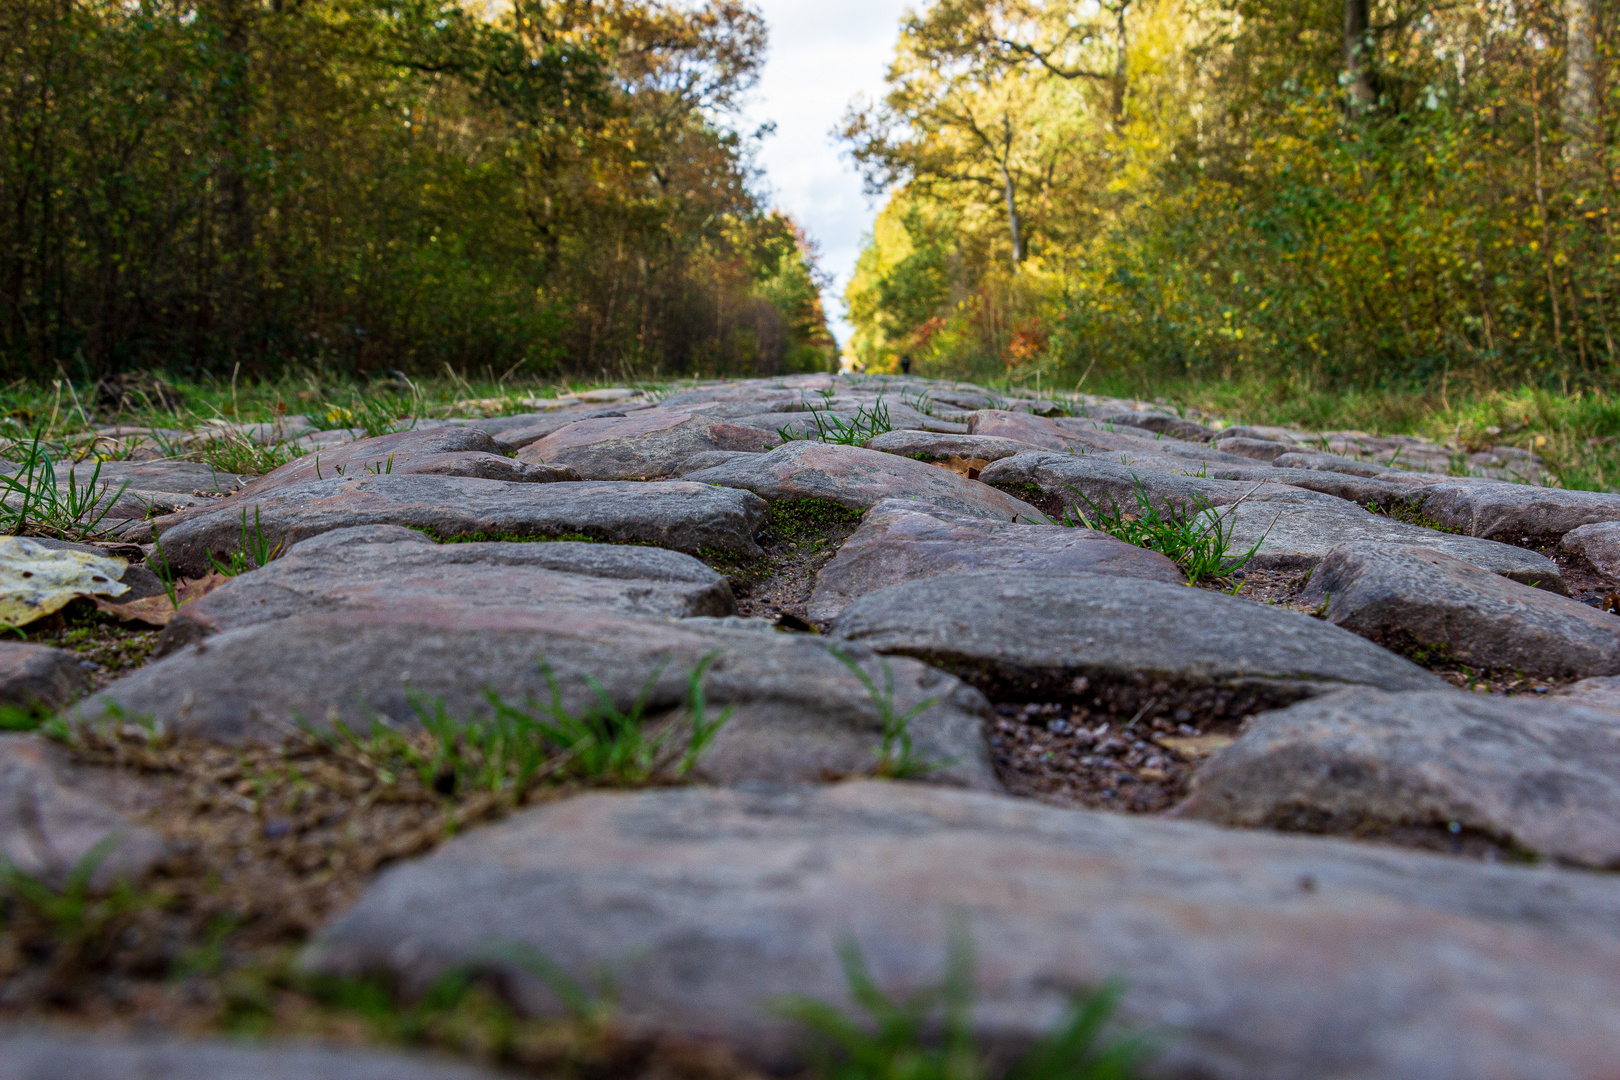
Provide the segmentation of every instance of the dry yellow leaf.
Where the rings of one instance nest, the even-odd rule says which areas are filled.
[[[52,548],[30,537],[4,536],[0,538],[0,623],[14,627],[26,625],[63,607],[77,596],[86,595],[120,596],[130,588],[119,582],[129,564],[123,558]]]

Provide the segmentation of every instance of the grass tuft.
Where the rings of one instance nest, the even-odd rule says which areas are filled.
[[[1040,1080],[1131,1080],[1150,1054],[1150,1045],[1141,1035],[1104,1039],[1104,1030],[1117,1008],[1123,989],[1113,981],[1091,994],[1075,994],[1063,1024],[1038,1041],[1005,1071],[994,1070],[992,1055],[980,1045],[973,1031],[973,968],[971,947],[964,931],[952,933],[944,981],[897,1000],[882,991],[853,940],[841,945],[840,955],[851,998],[866,1016],[854,1019],[833,1005],[801,996],[777,1002],[776,1011],[804,1025],[814,1038],[813,1072],[821,1080],[994,1080]]]
[[[1257,552],[1263,539],[1244,553],[1232,556],[1230,549],[1231,528],[1223,513],[1195,492],[1192,497],[1193,510],[1171,506],[1163,511],[1154,506],[1141,479],[1136,478],[1133,493],[1138,507],[1133,511],[1121,510],[1111,498],[1106,510],[1071,485],[1070,490],[1090,511],[1090,517],[1076,505],[1066,508],[1061,522],[1066,526],[1096,529],[1137,546],[1161,552],[1180,565],[1191,584],[1229,576],[1247,564]]]

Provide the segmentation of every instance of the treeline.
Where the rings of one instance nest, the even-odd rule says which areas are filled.
[[[934,0],[906,19],[885,98],[853,107],[844,132],[873,189],[891,193],[848,291],[857,355],[872,369],[888,368],[904,352],[925,372],[1075,383],[1089,371],[1200,378],[1285,378],[1326,386],[1612,385],[1620,364],[1620,243],[1616,240],[1617,8],[1582,0]]]
[[[442,0],[0,0],[0,364],[14,375],[64,371],[75,377],[152,366],[190,374],[313,364],[335,372],[442,369],[545,374],[764,373],[826,367],[835,350],[820,309],[813,256],[792,221],[768,212],[751,188],[750,142],[731,122],[764,57],[765,25],[741,0],[706,0],[694,7],[654,0],[520,0],[497,15]]]

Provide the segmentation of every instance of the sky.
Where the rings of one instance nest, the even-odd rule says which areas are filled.
[[[850,337],[841,298],[859,255],[862,235],[869,231],[880,203],[863,196],[858,173],[831,134],[854,96],[879,97],[905,4],[904,0],[754,0],[769,25],[769,52],[762,76],[746,115],[749,127],[768,120],[777,124],[775,133],[765,138],[759,157],[771,203],[790,214],[820,247],[822,267],[836,279],[822,299],[833,331],[842,346]]]

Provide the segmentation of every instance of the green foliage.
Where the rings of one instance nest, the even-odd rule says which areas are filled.
[[[882,402],[880,397],[872,406],[857,406],[855,414],[847,420],[825,410],[809,409],[808,413],[817,428],[814,434],[807,431],[800,433],[789,427],[778,428],[778,435],[785,441],[810,440],[847,445],[860,446],[876,436],[892,430],[888,407]]]
[[[50,718],[51,710],[37,706],[8,705],[0,705],[0,732],[17,732],[32,731],[41,727]]]
[[[209,563],[215,571],[229,577],[237,576],[247,571],[264,567],[281,553],[283,545],[280,541],[273,543],[265,536],[261,528],[259,507],[255,504],[253,526],[250,534],[247,522],[247,508],[243,508],[241,516],[241,537],[239,547],[230,553],[226,562],[222,563],[210,552]]]
[[[764,48],[764,21],[738,0],[676,5],[645,1],[482,12],[445,0],[317,0],[296,4],[12,0],[0,9],[0,185],[11,208],[0,224],[0,367],[19,374],[66,368],[85,378],[111,370],[158,366],[185,372],[275,371],[302,362],[330,372],[437,371],[444,363],[496,372],[768,371],[823,366],[833,350],[814,287],[813,250],[749,188],[752,140],[738,132],[739,99],[756,80]]]
[[[833,1005],[807,998],[793,998],[778,1004],[778,1011],[804,1025],[819,1040],[814,1072],[822,1080],[990,1080],[995,1076],[988,1053],[980,1047],[972,1029],[973,968],[970,944],[963,932],[952,936],[944,982],[920,990],[902,1000],[894,1000],[880,988],[853,940],[842,944],[840,954],[851,997],[866,1017],[854,1019]],[[1111,982],[1091,995],[1076,995],[1061,1027],[1034,1043],[998,1080],[1130,1080],[1151,1053],[1147,1042],[1138,1035],[1106,1040],[1102,1031],[1117,1008],[1123,987]]]
[[[33,919],[51,945],[56,963],[63,966],[80,961],[85,953],[105,946],[108,933],[130,914],[154,904],[152,898],[134,891],[126,880],[119,879],[107,890],[96,890],[91,886],[95,873],[123,840],[123,835],[114,832],[102,838],[76,862],[60,888],[23,871],[4,855],[0,855],[0,892],[22,908],[11,916],[14,922],[19,916]]]
[[[15,472],[0,473],[0,532],[13,535],[44,534],[66,539],[81,539],[96,535],[98,526],[129,485],[125,483],[109,495],[111,484],[99,483],[101,464],[98,460],[87,483],[79,485],[75,470],[69,472],[65,487],[58,482],[55,462],[48,447],[42,442],[43,429],[36,427],[28,443],[13,442],[6,452],[15,465]]]
[[[665,665],[656,667],[627,711],[619,709],[597,679],[585,677],[597,701],[571,713],[563,704],[560,686],[548,662],[540,661],[550,692],[550,704],[529,701],[517,706],[489,692],[489,717],[449,717],[444,702],[413,694],[410,701],[424,733],[420,738],[375,721],[363,736],[339,721],[332,736],[379,765],[385,773],[414,772],[424,789],[449,798],[484,793],[505,804],[516,805],[541,781],[569,781],[618,786],[645,784],[667,773],[677,780],[690,772],[735,708],[728,707],[717,717],[708,717],[702,682],[716,655],[710,653],[689,673],[684,709],[684,741],[678,723],[650,724],[644,710]]]
[[[309,419],[317,429],[326,430],[357,428],[368,438],[414,429],[421,416],[422,404],[420,395],[414,393],[408,396],[353,390],[341,404],[328,402],[310,412]]]
[[[210,441],[194,452],[199,459],[220,471],[235,475],[263,475],[303,455],[307,452],[296,443],[279,441],[272,445],[264,445],[234,434]]]
[[[1258,541],[1247,553],[1230,555],[1231,526],[1225,519],[1230,508],[1216,508],[1195,492],[1191,498],[1192,508],[1169,505],[1163,510],[1153,504],[1141,479],[1134,478],[1135,510],[1122,510],[1111,497],[1106,510],[1071,485],[1069,490],[1090,512],[1089,516],[1076,505],[1066,507],[1061,524],[1096,529],[1135,545],[1161,552],[1176,562],[1186,574],[1190,583],[1229,576],[1249,563],[1263,541]]]
[[[919,776],[949,765],[950,761],[924,760],[915,753],[909,727],[911,720],[942,701],[938,696],[930,697],[915,704],[903,713],[897,713],[894,702],[894,678],[891,666],[886,658],[878,658],[884,681],[881,689],[856,659],[832,644],[827,649],[861,682],[878,714],[881,734],[874,774],[881,777],[900,779]]]
[[[1164,380],[1296,380],[1316,388],[1479,393],[1511,386],[1611,388],[1620,369],[1613,298],[1620,293],[1614,182],[1620,114],[1613,106],[1619,21],[1607,10],[1595,20],[1585,72],[1569,39],[1582,23],[1548,0],[1408,8],[1391,2],[1372,3],[1369,38],[1358,46],[1359,77],[1345,70],[1343,7],[1307,0],[1092,5],[1006,0],[940,0],[904,17],[886,95],[851,112],[844,133],[872,188],[891,192],[847,290],[857,356],[876,371],[908,352],[925,374],[1066,385],[1117,374],[1137,390]],[[1601,90],[1583,105],[1581,76]]]

